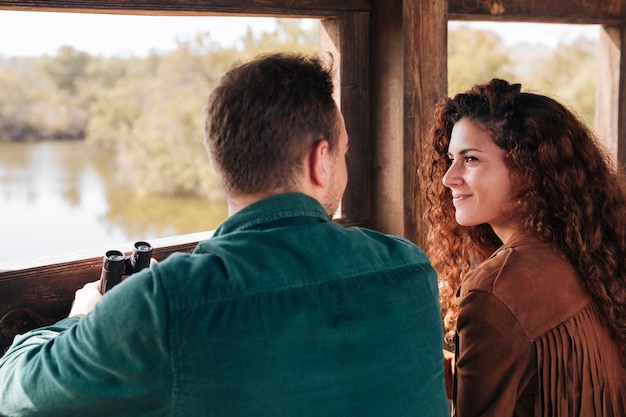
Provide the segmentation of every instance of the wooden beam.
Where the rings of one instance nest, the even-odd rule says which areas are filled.
[[[351,11],[369,11],[369,0],[280,0],[267,1],[259,0],[179,0],[175,1],[165,0],[55,0],[26,1],[0,0],[0,9],[11,10],[98,13],[132,14],[175,15],[197,15],[224,14],[301,17],[328,16],[334,15],[338,12]]]
[[[373,146],[371,171],[373,191],[371,227],[381,232],[404,236],[404,145],[403,141],[404,127],[404,81],[403,16],[402,1],[374,0],[372,4],[371,21],[371,75],[372,79],[370,116],[372,122]]]
[[[626,115],[626,81],[624,75],[626,71],[626,50],[626,25],[603,26],[600,33],[600,41],[598,57],[598,78],[596,94],[595,129],[601,142],[603,142],[613,158],[624,171],[626,167],[626,127],[624,122]]]
[[[417,173],[422,156],[423,141],[427,134],[432,120],[434,105],[447,93],[447,23],[446,2],[398,0],[374,0],[372,6],[372,123],[374,151],[373,210],[372,227],[383,232],[404,236],[421,246],[425,244],[426,231],[422,216],[425,202],[419,189]]]
[[[618,124],[616,137],[617,145],[617,161],[622,170],[626,172],[626,23],[622,23],[620,27],[620,48],[619,81],[618,87],[619,95],[617,101],[617,105],[612,111],[617,113]]]
[[[492,0],[448,0],[449,20],[476,20],[557,23],[566,23],[571,24],[576,23],[599,24],[619,23],[626,20],[626,2],[621,0]]]
[[[598,52],[598,64],[595,113],[595,131],[597,132],[599,140],[604,144],[614,159],[617,160],[618,128],[619,123],[618,116],[619,91],[620,78],[619,74],[621,58],[621,28],[618,26],[602,26],[600,33],[600,38]]]
[[[369,75],[369,12],[345,13],[341,14],[336,19],[323,19],[320,30],[320,47],[322,54],[329,53],[333,56],[335,66],[338,70],[336,78],[336,85],[340,86],[337,100],[343,114],[350,141],[349,155],[347,161],[349,175],[348,184],[342,202],[340,223],[348,225],[370,226],[370,202],[373,198],[371,190],[371,134],[369,126],[369,90],[370,86]]]
[[[422,217],[424,211],[425,203],[418,179],[418,170],[422,157],[423,144],[431,125],[435,104],[447,94],[447,0],[432,1],[428,0],[417,1],[405,0],[403,4],[404,78],[404,236],[420,246],[424,246],[426,242],[426,227]]]
[[[264,0],[181,0],[177,1],[159,0],[154,1],[146,0],[80,0],[24,1],[0,0],[0,9],[13,10],[106,13],[172,15],[197,14],[226,14],[280,16],[330,16],[343,11],[370,11],[370,3],[375,3],[381,0]],[[604,24],[619,23],[626,20],[626,2],[619,0],[553,0],[549,1],[525,0],[448,0],[448,15],[451,20],[475,20],[516,21],[554,23],[581,23]]]
[[[67,316],[76,290],[82,287],[85,283],[100,279],[104,253],[96,255],[60,260],[54,264],[46,263],[41,265],[0,272],[0,357],[4,352],[5,348],[9,346],[15,335],[39,327],[51,324]],[[202,232],[150,241],[154,248],[153,257],[161,262],[173,252],[192,252],[198,242],[209,238],[213,232]],[[132,248],[132,243],[115,249],[130,253]]]

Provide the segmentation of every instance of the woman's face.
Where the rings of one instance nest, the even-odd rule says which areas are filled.
[[[508,168],[505,163],[505,151],[496,145],[489,134],[478,125],[463,117],[453,126],[448,151],[450,165],[443,178],[443,185],[451,189],[456,221],[463,226],[474,226],[486,223],[490,225],[494,231],[504,243],[518,227],[517,223],[510,219],[504,212],[504,204],[508,202],[511,195],[512,189]]]

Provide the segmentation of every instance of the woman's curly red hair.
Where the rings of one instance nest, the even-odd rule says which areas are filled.
[[[552,244],[564,253],[578,271],[619,345],[623,360],[626,365],[626,190],[622,173],[597,141],[594,134],[573,112],[549,97],[520,91],[520,85],[495,79],[486,84],[477,85],[467,92],[442,100],[436,107],[433,124],[424,148],[424,159],[420,169],[421,182],[427,203],[425,219],[429,226],[426,250],[439,276],[441,304],[448,336],[454,335],[457,312],[457,291],[466,273],[496,250],[502,243],[487,224],[465,228],[456,223],[450,190],[443,186],[442,179],[448,167],[448,147],[453,126],[460,118],[466,118],[486,130],[498,146],[506,151],[505,158],[516,192],[508,208],[525,230]]]

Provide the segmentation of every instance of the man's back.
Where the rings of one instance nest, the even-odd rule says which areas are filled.
[[[209,241],[200,244],[194,255],[177,255],[115,288],[84,321],[91,320],[88,333],[81,332],[82,324],[58,337],[50,353],[73,356],[79,361],[90,361],[93,373],[80,378],[105,384],[96,393],[80,392],[93,405],[94,415],[313,416],[444,416],[448,412],[443,383],[441,333],[435,274],[421,251],[406,241],[357,228],[347,229],[328,221],[326,213],[315,200],[300,194],[287,194],[263,200],[230,217]],[[53,387],[44,389],[44,403],[52,396],[77,395],[81,384],[69,374],[66,388]],[[41,363],[31,384],[46,386],[48,369]],[[104,323],[114,310],[118,312],[119,323]],[[133,303],[134,318],[124,314],[125,306]],[[134,370],[123,365],[135,363]],[[69,400],[65,410],[73,409]],[[60,340],[63,335],[73,340]]]

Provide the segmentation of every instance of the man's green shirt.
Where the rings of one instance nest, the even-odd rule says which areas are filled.
[[[360,228],[345,228],[332,222],[316,200],[301,194],[284,194],[258,201],[227,219],[209,240],[200,243],[193,254],[174,254],[166,260],[136,274],[111,290],[84,319],[70,319],[18,336],[0,363],[0,414],[56,416],[229,416],[352,417],[449,416],[443,380],[442,335],[435,274],[422,250],[405,240]]]

